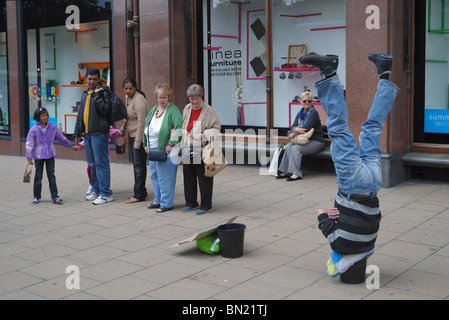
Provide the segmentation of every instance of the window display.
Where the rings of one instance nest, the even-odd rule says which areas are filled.
[[[88,87],[85,79],[86,71],[92,67],[100,70],[102,81],[106,85],[110,86],[110,27],[109,23],[111,13],[110,4],[104,7],[97,7],[92,4],[87,6],[80,1],[80,14],[81,22],[76,29],[66,26],[67,15],[64,8],[53,7],[54,11],[45,14],[41,7],[32,7],[38,5],[25,0],[24,5],[24,16],[27,17],[33,9],[38,10],[43,16],[27,22],[26,31],[28,98],[29,126],[34,126],[32,116],[36,108],[43,107],[48,110],[50,117],[49,121],[57,126],[62,133],[73,134],[81,94]],[[55,0],[46,0],[46,6],[50,7],[55,4]],[[59,17],[54,19],[45,18],[46,14],[54,14]],[[70,2],[76,6],[77,1]],[[92,10],[98,14],[92,15]]]
[[[425,79],[425,100],[424,131],[427,133],[449,133],[449,2],[441,0],[427,0],[427,21],[426,44]]]
[[[10,129],[9,122],[10,124],[9,106],[8,73],[8,61],[7,46],[6,23],[6,1],[1,1],[0,4],[0,135],[10,135]]]
[[[313,83],[321,79],[320,72],[310,66],[300,64],[298,60],[302,55],[314,53],[319,54],[335,54],[340,56],[340,72],[339,77],[344,85],[346,81],[345,67],[346,47],[346,13],[345,0],[322,0],[318,1],[308,0],[301,1],[289,0],[273,0],[273,61],[274,71],[273,75],[274,127],[279,128],[290,127],[294,118],[300,110],[301,106],[298,98],[304,90],[310,90],[315,98],[313,103],[320,115],[321,122],[324,126],[327,116],[320,104]]]
[[[240,1],[222,0],[203,0],[203,15],[204,71],[205,87],[210,89],[206,98],[214,108],[223,126],[252,127],[267,127],[267,99],[266,95],[267,55],[266,19],[265,0]],[[273,0],[272,21],[272,59],[271,64],[274,68],[270,72],[273,78],[273,124],[275,128],[289,128],[291,121],[299,110],[299,104],[295,99],[305,89],[314,90],[313,83],[321,78],[319,72],[312,67],[299,65],[298,58],[302,55],[314,52],[321,54],[339,54],[343,71],[345,63],[346,31],[346,17],[345,0]],[[345,74],[341,74],[341,80],[345,84]]]
[[[204,58],[204,70],[205,88],[209,88],[205,97],[215,110],[223,126],[266,126],[266,113],[265,78],[266,73],[265,36],[265,0],[239,1],[203,0],[203,19],[204,23],[203,30],[209,30],[204,33],[203,43],[206,44]],[[210,23],[210,30],[207,28]]]

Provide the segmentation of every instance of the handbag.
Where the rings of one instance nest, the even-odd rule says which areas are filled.
[[[153,161],[165,161],[167,160],[167,156],[166,149],[164,148],[149,148],[148,151],[148,160]]]
[[[220,172],[226,167],[227,163],[226,159],[222,151],[221,147],[219,143],[215,141],[211,141],[211,142],[202,148],[202,156],[205,168],[205,177],[213,177]]]
[[[304,134],[300,134],[291,139],[291,142],[295,144],[302,145],[304,145],[308,143],[310,138],[313,134],[314,132],[314,128],[313,128]]]
[[[29,164],[27,164],[24,174],[23,178],[23,182],[26,183],[30,183],[31,179],[31,175],[32,171],[31,167],[28,171]]]
[[[118,137],[116,141],[116,153],[119,154],[123,154],[125,153],[126,145],[126,139],[123,137]],[[119,139],[122,138],[123,140],[123,144],[119,145]]]

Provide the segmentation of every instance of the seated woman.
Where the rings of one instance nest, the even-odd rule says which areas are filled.
[[[301,103],[303,107],[297,115],[289,133],[288,138],[291,139],[299,134],[303,134],[309,131],[313,128],[314,132],[307,144],[303,145],[295,144],[291,142],[286,146],[284,155],[281,162],[279,169],[281,173],[276,179],[287,179],[287,181],[294,181],[302,179],[302,173],[301,168],[302,156],[319,152],[323,149],[325,145],[321,122],[318,111],[312,106],[313,96],[310,91],[306,91],[301,94]]]

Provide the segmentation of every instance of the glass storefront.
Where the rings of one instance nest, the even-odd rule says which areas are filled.
[[[425,1],[417,1],[415,10],[417,14],[416,23],[415,56],[414,114],[413,131],[414,135],[413,140],[417,143],[449,144],[449,1],[445,0],[427,0]]]
[[[441,0],[428,0],[427,11],[426,57],[425,66],[425,114],[424,131],[427,133],[449,133],[449,1]]]
[[[301,108],[299,97],[303,91],[310,90],[315,97],[314,106],[319,112],[321,121],[324,126],[327,116],[318,100],[316,90],[313,83],[321,79],[320,73],[310,66],[299,64],[298,58],[304,54],[315,53],[322,55],[335,54],[340,57],[339,78],[345,86],[346,80],[345,68],[346,62],[346,13],[345,0],[322,0],[318,1],[308,0],[299,1],[291,0],[273,0],[273,63],[274,71],[273,75],[274,127],[284,128],[290,127],[295,117]]]
[[[102,82],[110,87],[111,83],[111,28],[110,24],[112,15],[111,6],[111,1],[62,1],[68,5],[61,6],[61,1],[55,0],[34,1],[26,0],[22,2],[22,9],[26,55],[26,80],[29,127],[34,125],[33,115],[36,108],[43,107],[48,110],[51,122],[58,126],[60,131],[66,134],[73,134],[81,94],[87,87],[86,80],[86,71],[90,68],[96,68],[100,70]]]
[[[303,90],[310,90],[316,95],[313,83],[321,78],[317,69],[299,64],[298,58],[302,55],[314,52],[320,54],[336,54],[340,56],[342,73],[341,80],[345,84],[346,29],[346,13],[345,0],[273,0],[272,17],[272,61],[267,62],[267,51],[269,47],[266,36],[267,28],[265,0],[240,1],[222,0],[203,0],[203,28],[204,58],[203,65],[206,100],[214,107],[223,126],[242,127],[267,127],[267,64],[274,68],[270,72],[273,78],[273,122],[269,127],[280,128],[288,128],[300,108],[298,98]],[[316,108],[322,108],[316,100]]]
[[[6,5],[6,1],[0,1],[0,136],[10,136],[10,132],[9,97],[8,72],[8,61],[7,38],[7,22]]]

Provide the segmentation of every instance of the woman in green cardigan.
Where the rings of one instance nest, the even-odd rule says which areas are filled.
[[[173,128],[179,133],[183,123],[183,118],[177,106],[172,103],[173,95],[172,90],[168,83],[158,84],[154,93],[159,104],[151,109],[145,121],[145,128],[143,140],[143,145],[147,154],[151,148],[164,148],[167,155],[166,161],[155,161],[149,160],[150,175],[155,195],[154,201],[148,205],[148,209],[156,209],[157,212],[164,212],[173,209],[173,204],[177,172],[178,167],[177,160],[172,159],[172,156],[177,158],[177,150],[172,150],[174,146],[179,143],[181,136],[170,136]]]

